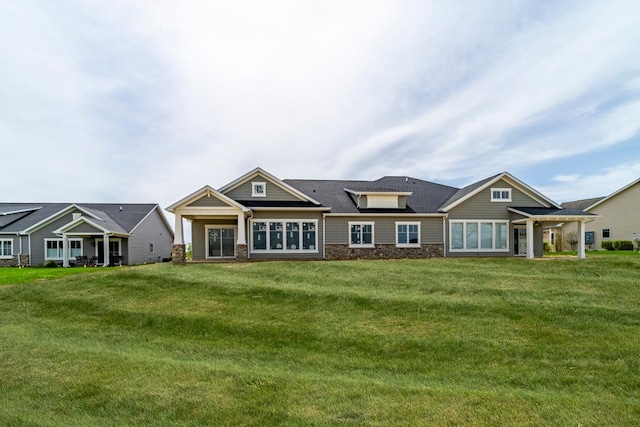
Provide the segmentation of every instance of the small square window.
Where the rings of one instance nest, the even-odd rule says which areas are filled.
[[[264,182],[252,182],[252,197],[266,197],[266,183]]]
[[[491,191],[491,201],[494,202],[511,202],[511,189],[509,188],[492,188]]]
[[[602,237],[603,239],[607,239],[610,238],[610,229],[606,228],[608,229],[602,229]]]

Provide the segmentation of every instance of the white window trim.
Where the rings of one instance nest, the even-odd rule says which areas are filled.
[[[448,237],[449,243],[449,251],[452,252],[509,252],[510,250],[510,223],[506,220],[449,220],[449,233]],[[481,248],[481,223],[492,223],[492,249]],[[466,229],[468,223],[474,223],[478,225],[478,248],[467,249],[467,236]],[[452,225],[455,223],[463,223],[463,248],[453,248],[452,229]],[[506,248],[495,248],[496,240],[496,224],[506,224]]]
[[[266,197],[266,182],[253,182],[251,183],[252,189],[252,197]],[[260,193],[256,191],[257,186],[262,186],[263,191],[264,192]]]
[[[350,248],[375,248],[375,222],[371,221],[348,221],[348,240]],[[354,225],[371,225],[372,243],[370,244],[357,244],[351,243],[351,227]]]
[[[318,220],[314,219],[254,219],[250,220],[249,231],[249,246],[251,253],[275,253],[280,254],[319,253],[318,242],[318,234],[319,230],[318,225]],[[286,249],[286,222],[297,222],[300,224],[299,235],[299,249]],[[284,247],[281,249],[270,249],[270,222],[282,222],[283,224],[283,231],[282,229]],[[254,235],[253,227],[254,223],[266,223],[266,249],[254,249],[253,243]],[[303,249],[303,223],[313,223],[315,226],[315,238],[314,249]]]
[[[11,250],[11,254],[9,255],[4,255],[0,253],[0,259],[12,259],[14,255],[14,249],[13,251],[14,244],[13,239],[0,239],[0,244],[2,244],[2,246],[5,242],[9,242],[10,244]]]
[[[57,241],[63,246],[63,238],[44,238],[44,260],[64,260],[64,257],[47,257],[47,241]],[[80,241],[80,249],[81,253],[84,253],[83,248],[83,238],[67,238],[68,242],[75,241]],[[67,248],[69,252],[69,260],[76,260],[76,256],[71,256],[70,252],[71,250],[71,245],[69,244]]]
[[[490,189],[491,193],[491,202],[511,202],[512,200],[512,189],[510,188],[492,188]],[[497,191],[501,193],[505,191],[508,192],[508,198],[494,198],[494,192]]]
[[[396,246],[397,247],[405,247],[409,248],[414,247],[421,247],[421,223],[416,221],[412,222],[403,221],[399,221],[395,223]],[[398,226],[401,225],[418,225],[418,243],[399,243],[399,239]]]
[[[205,244],[204,251],[205,259],[231,259],[237,257],[237,242],[236,242],[238,231],[236,225],[228,224],[218,225],[220,224],[206,224],[205,227]],[[209,256],[209,229],[234,229],[234,256],[227,256],[215,257]]]

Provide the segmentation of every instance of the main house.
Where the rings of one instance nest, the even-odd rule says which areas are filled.
[[[98,265],[123,264],[130,265],[156,261],[170,258],[172,245],[174,238],[173,231],[164,214],[157,204],[110,204],[60,203],[0,203],[0,266],[40,265],[50,260],[65,266],[84,264]]]
[[[602,241],[623,240],[633,241],[635,239],[640,239],[640,178],[606,196],[564,203],[563,206],[583,208],[585,212],[599,216],[598,222],[587,224],[585,231],[588,237],[587,244],[595,250],[602,250]],[[556,231],[566,237],[574,233],[579,233],[574,223],[565,223],[559,225]]]
[[[167,208],[175,217],[174,263],[185,263],[183,220],[191,221],[192,260],[196,261],[219,260],[308,259],[367,259],[490,256],[512,256],[541,257],[543,252],[542,237],[543,224],[574,221],[581,230],[595,216],[578,210],[565,209],[507,172],[501,173],[462,188],[457,188],[404,176],[389,176],[373,181],[279,179],[259,167],[218,189],[206,186],[190,194]],[[583,240],[578,255],[581,259],[585,256]]]

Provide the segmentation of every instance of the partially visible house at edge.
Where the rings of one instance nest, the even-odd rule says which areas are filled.
[[[174,239],[173,231],[164,214],[157,204],[111,204],[69,203],[0,203],[0,266],[27,265],[39,265],[51,260],[66,266],[82,263],[90,263],[97,265],[123,264],[128,265],[147,263],[170,258],[172,243]]]
[[[183,218],[191,222],[192,261],[221,260],[305,259],[366,259],[489,256],[515,256],[538,257],[543,255],[542,235],[543,225],[574,221],[582,229],[595,216],[578,210],[564,208],[505,171],[460,189],[404,176],[387,176],[374,181],[334,180],[279,179],[259,167],[218,189],[206,186],[190,194],[167,208],[175,217],[174,263],[185,263],[183,227]],[[579,255],[584,258],[584,241]]]
[[[640,178],[607,196],[579,201],[564,203],[563,206],[573,206],[581,204],[585,212],[597,215],[599,219],[595,222],[586,224],[585,231],[593,236],[593,241],[591,245],[593,250],[602,250],[602,241],[619,240],[628,240],[633,241],[634,237],[640,238]],[[578,231],[575,224],[568,223],[559,225],[564,236]]]

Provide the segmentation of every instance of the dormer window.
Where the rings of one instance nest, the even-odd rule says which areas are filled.
[[[491,191],[491,201],[494,202],[510,202],[512,201],[511,196],[511,188],[492,188]]]
[[[266,197],[266,183],[264,182],[252,182],[252,197]]]

